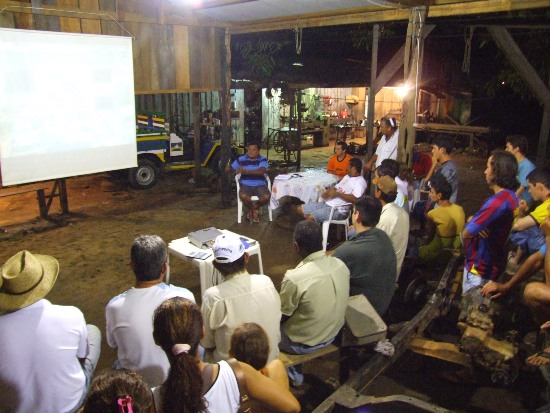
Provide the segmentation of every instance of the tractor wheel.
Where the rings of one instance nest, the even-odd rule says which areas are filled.
[[[139,159],[137,168],[131,168],[129,172],[129,182],[131,187],[135,189],[148,189],[153,187],[157,182],[159,175],[159,170],[157,166],[153,161],[146,159]]]

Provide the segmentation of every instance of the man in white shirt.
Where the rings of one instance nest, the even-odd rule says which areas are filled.
[[[308,220],[315,221],[321,223],[328,220],[333,206],[337,206],[338,208],[333,215],[333,219],[345,219],[348,215],[350,206],[344,204],[353,203],[365,193],[367,186],[365,179],[361,176],[362,164],[361,160],[357,158],[352,158],[349,162],[347,175],[334,187],[329,188],[321,197],[326,201],[320,202],[308,203],[297,207],[297,212]]]
[[[205,334],[201,342],[206,351],[205,361],[218,361],[227,359],[230,345],[230,338],[235,328],[244,323],[254,322],[258,324],[265,330],[269,340],[270,353],[268,359],[268,363],[277,358],[279,353],[281,306],[279,295],[270,278],[265,275],[257,274],[250,274],[245,270],[250,256],[245,251],[245,247],[239,237],[233,234],[222,234],[217,237],[213,246],[214,261],[213,266],[224,276],[224,281],[218,285],[208,288],[204,293],[202,300],[202,312]]]
[[[52,413],[77,411],[83,402],[100,354],[101,336],[99,329],[92,325],[86,325],[82,312],[77,307],[53,305],[45,298],[55,283],[60,268],[56,258],[46,255],[32,254],[28,251],[21,251],[9,259],[1,268],[0,289],[0,370],[0,411],[24,413],[29,412]]]
[[[136,278],[134,287],[112,298],[105,309],[105,315],[107,335],[107,342],[110,347],[117,349],[118,357],[114,367],[135,370],[140,374],[150,387],[158,386],[166,380],[170,366],[165,353],[153,340],[153,314],[158,306],[164,301],[173,297],[182,297],[195,302],[195,298],[189,290],[164,283],[164,278],[168,270],[168,252],[165,242],[158,235],[141,235],[134,240],[130,249],[130,265]]]
[[[365,164],[364,171],[367,176],[370,172],[374,163],[375,163],[375,167],[379,167],[384,159],[397,159],[397,149],[399,137],[399,131],[396,120],[395,118],[389,118],[383,117],[380,122],[380,131],[383,135],[379,142],[378,146],[375,153]]]
[[[381,216],[376,228],[380,229],[386,233],[390,239],[396,255],[397,266],[396,281],[399,277],[407,246],[409,230],[409,215],[405,210],[394,203],[397,195],[397,184],[391,176],[387,175],[379,178],[374,178],[372,182],[376,186],[375,197],[381,202],[382,206]]]
[[[187,289],[165,284],[164,279],[168,269],[168,254],[165,242],[158,235],[141,235],[134,240],[131,247],[131,258],[130,265],[135,275],[135,285],[123,293],[112,298],[105,309],[106,323],[106,336],[109,346],[117,349],[117,360],[114,367],[131,369],[137,371],[144,379],[150,387],[162,384],[166,379],[170,365],[164,351],[154,343],[152,320],[155,309],[168,298],[179,296],[195,302],[193,294]]]

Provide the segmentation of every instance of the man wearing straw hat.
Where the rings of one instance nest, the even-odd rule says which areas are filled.
[[[101,336],[96,326],[86,325],[82,312],[75,307],[53,305],[45,298],[55,283],[59,270],[59,265],[56,259],[46,255],[32,254],[28,251],[21,251],[9,259],[0,269],[0,373],[1,410],[13,412],[39,412],[43,413],[74,412],[79,408],[85,397],[89,383],[99,357]]]

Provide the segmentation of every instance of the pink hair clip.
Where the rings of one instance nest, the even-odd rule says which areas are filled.
[[[188,353],[191,348],[192,347],[188,344],[174,344],[172,348],[172,353],[176,356],[182,353]]]
[[[133,413],[132,404],[132,400],[131,396],[127,395],[124,397],[119,397],[117,403],[119,407],[119,413],[129,413]],[[124,411],[125,406],[127,408],[127,412]]]

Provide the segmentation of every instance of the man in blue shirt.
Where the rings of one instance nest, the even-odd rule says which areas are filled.
[[[517,200],[524,200],[529,204],[533,200],[527,188],[528,188],[527,176],[535,169],[535,166],[526,156],[528,145],[526,137],[522,135],[511,135],[506,138],[506,151],[512,153],[518,162],[518,173],[516,177],[520,184],[519,188],[516,191]]]
[[[271,195],[268,189],[266,180],[264,176],[268,168],[268,161],[264,156],[260,155],[260,145],[255,142],[250,142],[247,147],[247,153],[241,156],[234,161],[231,166],[236,173],[241,175],[239,196],[244,205],[249,211],[247,214],[247,219],[253,222],[259,223],[259,209],[269,202]],[[258,201],[254,204],[251,199],[252,196],[258,196]]]

